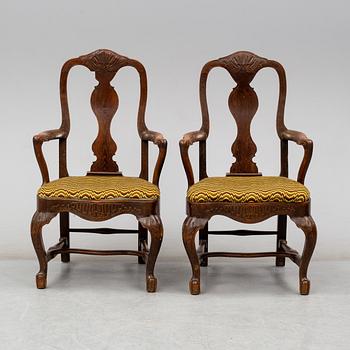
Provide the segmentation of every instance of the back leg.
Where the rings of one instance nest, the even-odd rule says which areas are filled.
[[[138,249],[140,252],[143,248],[142,242],[148,243],[148,230],[145,228],[139,223],[138,224]],[[144,257],[139,256],[138,259],[138,263],[141,264],[145,264],[145,260]]]
[[[42,289],[46,288],[47,282],[47,260],[45,248],[42,237],[42,230],[43,226],[49,223],[58,213],[40,212],[36,211],[33,216],[31,224],[31,236],[33,245],[38,258],[40,269],[36,276],[36,282],[37,288]]]
[[[279,252],[284,250],[281,247],[281,243],[282,241],[286,241],[287,218],[287,216],[285,215],[279,215],[278,217],[277,230],[277,234],[276,251]],[[285,266],[285,257],[276,257],[276,261],[275,262],[276,266]]]
[[[64,247],[65,248],[69,248],[70,246],[70,241],[69,222],[69,213],[67,212],[64,212],[60,213],[60,238],[65,240]],[[70,261],[70,254],[68,253],[62,253],[61,256],[61,261],[67,263]]]
[[[199,230],[199,244],[204,246],[204,252],[207,253],[208,251],[208,223],[207,223],[204,228]],[[200,266],[204,267],[208,266],[208,257],[204,257],[200,259]]]

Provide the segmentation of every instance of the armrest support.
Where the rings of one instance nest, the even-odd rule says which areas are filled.
[[[195,131],[187,133],[186,133],[180,141],[179,143],[180,149],[181,157],[186,174],[188,183],[188,187],[189,187],[194,184],[194,178],[192,166],[190,161],[188,152],[189,146],[196,142],[203,141],[207,140],[207,133],[202,130],[197,130],[199,131]]]
[[[142,141],[150,141],[157,145],[159,149],[158,157],[156,163],[154,170],[153,175],[152,183],[158,186],[159,182],[160,175],[163,167],[166,155],[167,149],[167,141],[163,136],[161,133],[153,131],[146,129],[140,135]]]
[[[55,130],[50,130],[44,131],[38,134],[33,137],[33,143],[35,155],[41,172],[43,183],[46,183],[50,181],[49,178],[49,174],[47,164],[43,154],[42,148],[42,144],[45,142],[56,139],[65,139],[67,136],[67,132],[64,131],[60,129],[53,129]]]
[[[304,184],[305,178],[309,165],[311,161],[313,150],[313,141],[307,137],[304,133],[298,131],[285,129],[285,130],[281,132],[280,136],[281,140],[292,141],[299,145],[303,146],[304,150],[304,155],[303,159],[299,168],[297,181]]]

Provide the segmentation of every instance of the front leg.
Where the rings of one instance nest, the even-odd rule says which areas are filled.
[[[156,261],[157,257],[159,253],[163,237],[163,227],[161,219],[158,215],[151,215],[151,216],[140,218],[138,219],[140,223],[145,229],[149,230],[151,237],[151,242],[150,249],[147,261],[146,270],[146,286],[148,292],[155,292],[157,288],[157,280],[154,274],[154,268]]]
[[[42,230],[43,226],[49,223],[57,214],[57,213],[44,212],[40,212],[36,211],[33,216],[31,224],[31,236],[34,248],[36,252],[39,262],[40,269],[36,276],[36,284],[38,289],[42,289],[46,288],[47,282],[47,260],[45,248],[42,237]]]
[[[192,270],[192,276],[189,285],[190,291],[192,295],[196,295],[200,293],[200,264],[195,245],[195,236],[199,229],[203,229],[208,221],[209,219],[192,217],[188,216],[185,220],[183,224],[183,243],[185,247],[187,254],[191,264]]]
[[[305,242],[300,264],[299,270],[300,292],[301,295],[308,295],[310,288],[310,282],[307,276],[307,272],[310,261],[316,244],[317,236],[317,230],[315,222],[311,216],[307,216],[303,217],[290,217],[300,229],[302,229],[305,235]]]

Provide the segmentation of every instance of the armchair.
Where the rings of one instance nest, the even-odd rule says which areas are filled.
[[[309,264],[316,242],[317,233],[315,224],[310,212],[310,193],[304,185],[305,176],[312,157],[313,143],[303,133],[287,129],[284,123],[284,114],[286,95],[286,80],[284,68],[278,62],[260,57],[250,52],[242,51],[209,62],[202,68],[199,87],[202,116],[202,125],[199,131],[186,133],[180,141],[181,156],[188,182],[186,218],[183,225],[183,241],[192,269],[192,277],[189,285],[191,294],[200,294],[200,266],[208,266],[208,257],[238,257],[243,258],[276,257],[276,266],[284,266],[286,256],[299,266],[299,292],[304,295],[309,294],[310,284],[307,274]],[[206,92],[207,77],[210,71],[217,67],[225,68],[237,84],[229,95],[228,105],[237,125],[237,136],[231,148],[235,160],[225,177],[208,177],[206,166],[206,141],[209,134],[209,116]],[[276,121],[277,132],[280,139],[281,155],[281,170],[279,176],[262,176],[253,160],[257,149],[250,133],[250,126],[258,107],[258,98],[250,83],[258,72],[264,68],[273,68],[279,77],[279,96]],[[276,250],[269,252],[238,253],[234,252],[208,252],[208,239],[208,235],[236,235],[240,236],[257,235],[276,235]],[[277,229],[273,231],[238,230],[220,231],[209,230],[208,223],[214,215],[222,215],[243,223],[257,223],[277,215]],[[290,140],[304,147],[304,156],[299,169],[297,181],[288,178],[288,144]],[[286,238],[287,216],[305,233],[305,243],[302,255],[288,246]],[[193,172],[188,152],[189,147],[195,142],[199,142],[199,181],[195,183]],[[199,246],[196,250],[195,239],[197,232],[199,232]]]
[[[37,193],[37,209],[31,222],[31,237],[39,261],[40,269],[36,276],[37,288],[47,288],[47,266],[49,261],[60,254],[62,262],[69,262],[71,253],[97,255],[136,255],[140,264],[146,263],[146,284],[148,292],[156,292],[157,280],[154,275],[154,266],[162,243],[163,228],[159,212],[159,179],[167,151],[167,141],[161,134],[148,129],[145,123],[145,114],[147,95],[147,78],[145,69],[140,62],[120,55],[112,51],[103,49],[67,61],[62,67],[60,79],[60,95],[62,114],[62,122],[59,129],[42,132],[33,137],[34,150],[42,176],[42,184]],[[79,65],[84,66],[94,73],[98,83],[91,95],[91,106],[98,122],[98,135],[92,146],[96,158],[86,176],[69,176],[67,168],[66,153],[66,142],[70,129],[70,119],[67,92],[67,80],[70,69]],[[138,131],[141,141],[141,170],[138,177],[123,177],[117,164],[113,159],[117,146],[110,133],[111,122],[118,108],[118,95],[110,83],[118,71],[125,66],[131,66],[137,70],[140,80],[140,96],[137,123]],[[70,244],[70,236],[71,232],[86,232],[102,234],[138,233],[138,250],[96,250],[72,248]],[[90,229],[70,227],[69,220],[70,213],[90,221],[104,221],[122,214],[133,214],[138,222],[138,229],[116,229],[106,228]],[[42,143],[57,139],[59,143],[59,179],[51,181],[42,149]],[[52,220],[58,213],[60,217],[60,241],[46,251],[42,236],[42,228]],[[149,172],[148,159],[148,145],[150,141],[159,147],[159,155],[154,169],[152,183],[148,181]],[[151,244],[148,248],[148,231],[151,236]]]

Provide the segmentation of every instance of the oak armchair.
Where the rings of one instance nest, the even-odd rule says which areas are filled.
[[[286,95],[286,80],[284,68],[278,62],[260,57],[250,52],[241,51],[205,64],[201,71],[199,88],[202,117],[202,125],[200,130],[185,134],[180,142],[180,151],[188,182],[187,201],[187,216],[183,225],[183,242],[192,267],[192,277],[189,285],[191,294],[200,294],[200,266],[208,266],[208,257],[239,257],[244,258],[267,257],[276,257],[276,266],[284,266],[286,256],[299,266],[300,294],[309,294],[310,282],[307,276],[307,270],[316,242],[316,226],[310,214],[310,193],[304,185],[305,176],[311,160],[313,144],[303,133],[287,129],[284,123],[284,114]],[[209,134],[209,116],[206,92],[207,76],[214,67],[225,68],[237,84],[229,95],[228,105],[237,125],[237,136],[231,148],[235,160],[225,177],[208,177],[206,166],[206,141]],[[253,160],[257,149],[250,133],[250,125],[258,107],[258,97],[250,84],[257,72],[264,68],[271,68],[276,71],[279,79],[279,96],[276,121],[277,132],[280,139],[281,157],[281,168],[279,176],[262,176]],[[240,236],[257,235],[277,235],[276,251],[247,253],[221,252],[208,252],[208,234],[217,235],[236,235]],[[222,215],[243,223],[257,223],[277,215],[277,231],[230,230],[232,231],[209,231],[208,222],[214,215]],[[304,148],[304,156],[299,169],[297,181],[288,179],[288,144],[290,140]],[[305,233],[305,243],[302,255],[288,246],[286,238],[287,216]],[[199,142],[199,181],[195,183],[188,152],[189,147],[195,142]],[[199,231],[199,246],[196,251],[195,238]]]
[[[154,268],[162,240],[163,228],[159,213],[159,179],[166,154],[167,142],[161,134],[147,129],[145,122],[145,114],[147,95],[147,78],[145,68],[140,62],[120,55],[112,51],[103,49],[67,61],[62,68],[60,78],[60,95],[62,114],[62,121],[60,129],[45,131],[33,137],[35,155],[41,171],[43,182],[37,193],[37,209],[31,222],[31,237],[39,261],[40,269],[36,276],[37,288],[46,288],[47,280],[47,263],[60,253],[62,262],[70,262],[70,253],[97,255],[136,255],[140,264],[146,263],[146,285],[149,292],[156,292],[157,280],[154,276]],[[96,158],[86,176],[69,176],[67,168],[66,151],[66,142],[70,129],[70,119],[67,94],[67,80],[70,70],[79,64],[94,72],[98,83],[91,95],[91,106],[98,122],[98,135],[92,146]],[[110,133],[111,121],[118,108],[118,95],[110,83],[118,71],[125,66],[136,68],[140,79],[140,95],[137,122],[138,131],[141,141],[141,169],[139,177],[123,177],[113,157],[118,149]],[[86,232],[102,234],[138,233],[138,250],[97,250],[70,248],[70,232]],[[69,222],[69,212],[90,221],[103,221],[122,214],[133,214],[138,221],[138,229],[119,229],[103,228],[93,229],[71,228]],[[43,143],[52,140],[59,140],[59,179],[50,181],[48,168],[42,150]],[[46,251],[42,237],[42,228],[52,220],[58,213],[60,217],[60,238],[58,243]],[[159,155],[154,169],[152,183],[148,181],[148,142],[152,142],[159,147]],[[151,236],[151,245],[148,249],[148,231]]]

